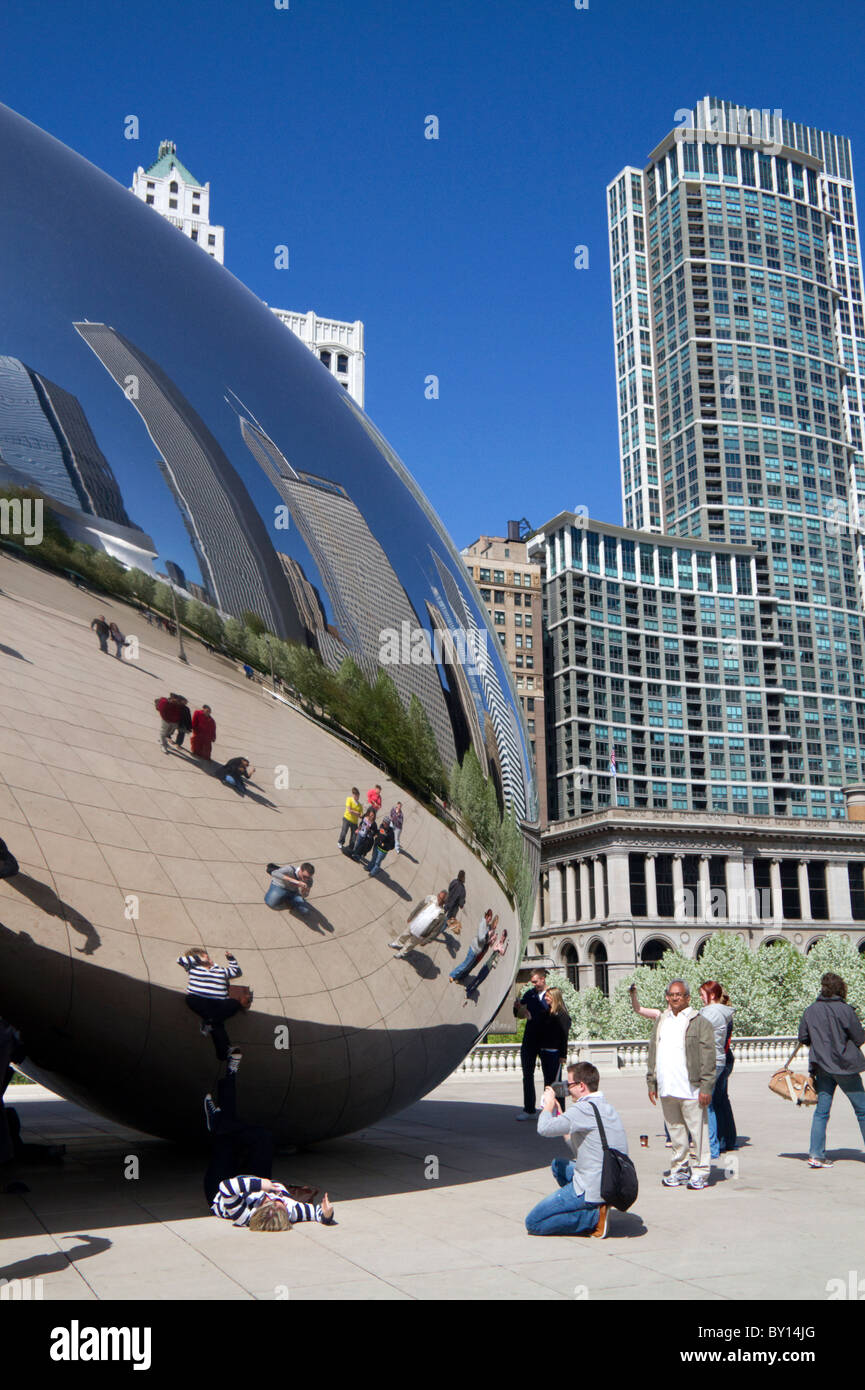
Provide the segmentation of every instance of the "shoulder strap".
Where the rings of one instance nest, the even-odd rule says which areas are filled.
[[[803,1042],[798,1042],[793,1052],[785,1065],[785,1069],[789,1068],[793,1060],[803,1045]]]
[[[598,1127],[601,1138],[604,1151],[607,1152],[609,1148],[608,1142],[606,1138],[604,1126],[597,1108],[594,1102],[589,1103],[595,1114]]]

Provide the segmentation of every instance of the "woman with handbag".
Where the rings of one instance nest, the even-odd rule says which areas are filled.
[[[847,983],[833,972],[823,974],[819,998],[805,1010],[800,1023],[798,1039],[810,1047],[809,1064],[818,1098],[812,1122],[809,1147],[809,1167],[824,1168],[834,1166],[826,1157],[826,1132],[834,1092],[839,1086],[847,1096],[856,1114],[862,1137],[865,1144],[865,1092],[861,1074],[865,1069],[865,1057],[860,1049],[865,1039],[865,1031],[855,1010],[847,1002]]]

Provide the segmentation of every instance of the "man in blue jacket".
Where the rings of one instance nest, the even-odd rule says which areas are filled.
[[[865,1143],[865,1093],[861,1074],[865,1069],[865,1057],[860,1049],[865,1037],[865,1031],[854,1008],[847,1003],[847,985],[841,977],[831,972],[823,974],[819,998],[806,1009],[801,1019],[798,1036],[800,1042],[810,1045],[809,1067],[819,1096],[813,1116],[809,1147],[809,1167],[824,1168],[834,1166],[826,1158],[826,1133],[833,1096],[837,1086],[844,1091],[855,1111]]]

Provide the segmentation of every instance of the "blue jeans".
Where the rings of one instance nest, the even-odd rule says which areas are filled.
[[[449,978],[453,980],[459,980],[470,971],[473,964],[479,953],[473,945],[469,949],[465,957],[459,964],[450,974]]]
[[[369,874],[373,875],[377,873],[385,857],[387,851],[374,847],[370,863],[367,867]]]
[[[230,773],[223,778],[224,783],[235,789],[241,796],[245,795],[245,790],[243,784],[243,780],[239,778],[235,779]]]
[[[812,1121],[809,1149],[810,1157],[825,1160],[826,1155],[825,1144],[828,1121],[833,1096],[837,1085],[846,1094],[856,1114],[864,1142],[865,1142],[865,1092],[861,1074],[845,1075],[829,1074],[818,1069],[815,1078],[818,1099]]]
[[[598,1224],[600,1204],[588,1204],[583,1193],[577,1194],[573,1185],[574,1163],[562,1158],[553,1159],[551,1168],[560,1190],[538,1203],[526,1217],[526,1230],[533,1235],[568,1235],[589,1234]]]
[[[726,1089],[726,1078],[725,1065],[716,1066],[716,1074],[712,1094],[712,1099],[707,1111],[708,1132],[711,1158],[715,1159],[720,1156],[720,1148],[718,1118],[722,1094]]]
[[[266,905],[275,910],[279,910],[290,907],[305,915],[309,910],[307,903],[300,893],[292,889],[278,885],[272,882],[267,891],[265,898]]]

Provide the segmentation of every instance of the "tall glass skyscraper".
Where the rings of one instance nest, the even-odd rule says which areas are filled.
[[[844,816],[843,786],[865,778],[865,686],[863,664],[865,470],[862,456],[865,347],[860,250],[849,140],[783,118],[707,97],[683,112],[642,169],[627,166],[607,188],[624,520],[629,529],[665,533],[699,552],[701,541],[748,547],[726,560],[716,552],[712,565],[729,573],[728,621],[715,605],[694,604],[693,581],[678,582],[682,562],[666,588],[664,629],[673,643],[687,630],[699,644],[701,670],[687,692],[686,731],[712,732],[712,775],[721,786],[699,790],[706,807],[821,818]],[[708,657],[723,679],[706,682],[702,666]],[[689,757],[684,758],[683,797],[691,802]],[[746,593],[747,632],[738,618]]]

